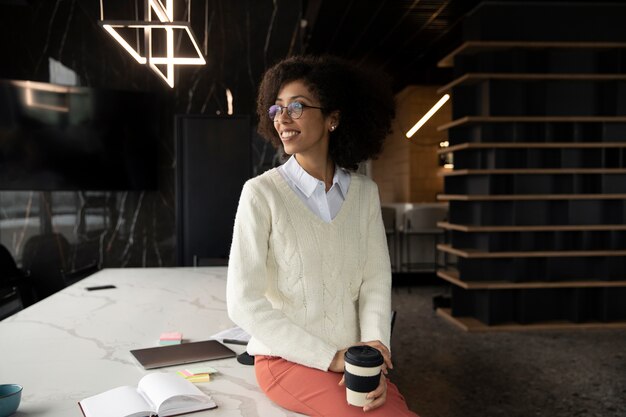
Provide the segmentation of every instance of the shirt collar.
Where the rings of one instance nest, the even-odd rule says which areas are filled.
[[[294,183],[299,190],[309,199],[320,181],[308,173],[300,166],[296,158],[292,155],[284,165],[284,171],[287,175]],[[349,182],[349,174],[343,169],[339,167],[336,167],[332,185],[338,184],[340,191],[345,199]]]
[[[338,184],[340,190],[344,199],[346,198],[347,193],[349,185],[350,178],[350,174],[344,169],[336,166],[335,173],[333,179],[333,185]]]

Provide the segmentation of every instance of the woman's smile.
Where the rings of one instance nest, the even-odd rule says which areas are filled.
[[[292,129],[284,129],[280,131],[280,137],[283,142],[288,141],[290,141],[296,138],[300,133],[300,131]]]

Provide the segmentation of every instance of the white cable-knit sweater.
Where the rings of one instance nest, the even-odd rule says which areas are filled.
[[[340,211],[330,223],[326,223],[309,210],[290,188],[276,168],[246,182],[243,188],[236,217],[228,270],[227,293],[228,312],[231,320],[253,336],[247,348],[249,353],[276,356],[310,367],[327,370],[336,352],[359,341],[379,340],[389,348],[391,300],[391,275],[389,255],[381,214],[378,190],[374,182],[362,175],[352,173],[350,188]]]

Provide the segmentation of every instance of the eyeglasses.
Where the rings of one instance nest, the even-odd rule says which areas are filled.
[[[310,106],[297,101],[289,103],[286,107],[282,106],[276,104],[271,106],[268,111],[269,118],[272,120],[276,120],[279,115],[282,114],[284,109],[288,110],[287,111],[287,115],[292,119],[297,119],[301,117],[304,109],[306,108],[323,109],[322,107]]]

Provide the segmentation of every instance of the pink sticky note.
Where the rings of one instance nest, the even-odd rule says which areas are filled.
[[[162,333],[160,337],[160,340],[181,340],[182,338],[182,334],[179,332],[164,332],[166,333]]]

